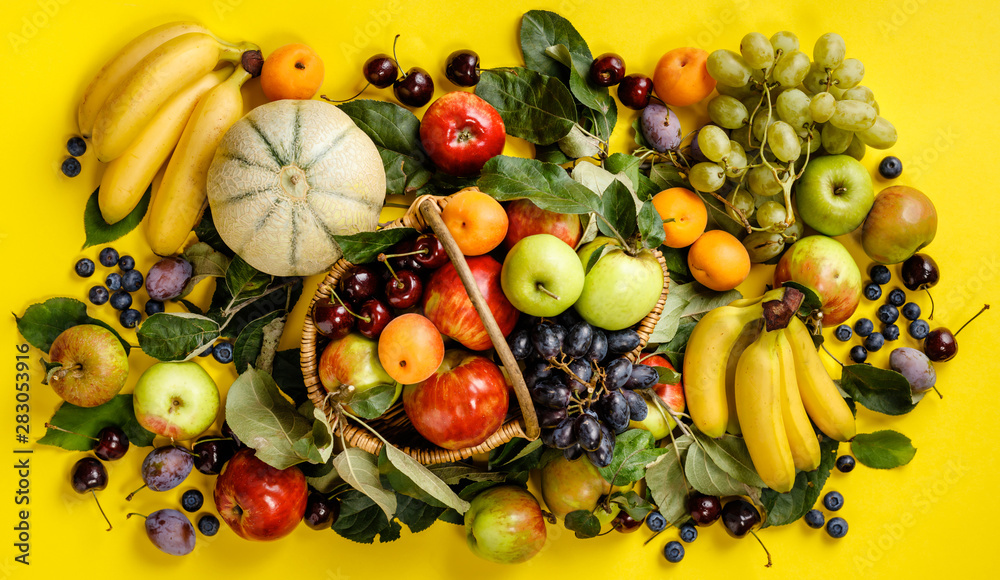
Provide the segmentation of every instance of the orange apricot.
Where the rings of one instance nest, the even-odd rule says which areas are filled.
[[[297,43],[283,46],[275,50],[265,59],[260,77],[261,87],[266,97],[271,101],[285,99],[311,99],[319,89],[324,79],[324,65],[318,54],[306,44]]]
[[[705,99],[715,88],[716,82],[708,72],[707,65],[708,52],[702,49],[686,47],[672,50],[663,55],[655,68],[653,79],[654,89],[658,97],[671,106],[688,106]]]
[[[691,246],[688,253],[688,263],[690,271],[696,280],[711,289],[718,291],[727,291],[735,288],[746,279],[750,272],[751,264],[747,250],[737,238],[723,230],[709,230],[703,234]]]
[[[657,212],[664,221],[663,225],[665,234],[664,245],[673,248],[683,248],[692,244],[704,233],[708,219],[706,206],[700,197],[694,192],[685,188],[675,187],[660,192],[652,198],[653,205]]]

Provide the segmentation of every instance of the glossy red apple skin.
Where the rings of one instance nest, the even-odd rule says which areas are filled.
[[[461,449],[478,445],[499,429],[507,413],[509,401],[508,387],[503,374],[498,366],[484,357],[461,350],[449,350],[435,373],[425,381],[406,386],[403,391],[403,402],[406,413],[415,429],[433,444],[446,449]]]
[[[459,277],[455,266],[450,262],[434,272],[425,285],[422,303],[424,315],[432,321],[441,333],[457,341],[470,350],[485,350],[492,347],[492,342]],[[501,264],[489,256],[479,256],[466,259],[478,287],[504,336],[510,335],[520,315],[503,293],[500,282]]]
[[[505,208],[508,218],[508,229],[503,244],[508,251],[520,240],[531,235],[546,233],[557,237],[575,249],[582,236],[582,226],[579,216],[574,214],[564,214],[541,209],[528,199],[521,199],[510,202]]]
[[[283,470],[275,469],[256,457],[252,449],[244,448],[237,452],[224,467],[216,482],[214,499],[218,513],[236,534],[245,539],[266,541],[278,539],[291,533],[302,519],[306,508],[308,489],[305,477],[299,468],[293,466]]]
[[[490,104],[473,93],[461,91],[455,91],[438,98],[425,112],[419,130],[421,143],[435,165],[446,173],[457,176],[470,176],[478,174],[489,159],[502,153],[505,143],[505,128],[501,116]]]
[[[822,302],[823,323],[824,327],[832,327],[850,319],[860,303],[862,288],[862,279],[860,271],[854,259],[845,247],[835,239],[820,235],[815,235],[803,238],[794,243],[781,257],[774,271],[773,285],[778,288],[787,281],[792,281],[812,289],[819,297]]]
[[[670,409],[677,413],[682,413],[685,409],[685,400],[683,388],[683,379],[677,383],[672,385],[663,383],[659,383],[654,386],[653,390]],[[642,360],[642,364],[655,367],[664,367],[676,371],[676,370],[669,360],[659,355],[654,355]]]

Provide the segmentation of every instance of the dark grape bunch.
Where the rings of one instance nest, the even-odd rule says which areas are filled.
[[[633,364],[625,355],[640,345],[640,336],[632,329],[609,331],[594,327],[581,319],[572,309],[553,319],[535,319],[509,336],[508,342],[516,359],[525,361],[524,378],[529,389],[542,430],[541,440],[545,446],[563,450],[567,459],[574,460],[585,454],[595,466],[604,467],[610,464],[614,450],[615,436],[627,430],[630,420],[643,420],[648,412],[646,400],[636,391],[653,387],[658,381],[658,374],[653,367]]]

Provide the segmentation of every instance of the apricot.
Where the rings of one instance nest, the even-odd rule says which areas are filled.
[[[750,272],[751,264],[748,252],[740,241],[734,236],[723,230],[709,230],[700,236],[689,249],[688,258],[689,269],[696,280],[707,287],[717,291],[727,291],[735,288],[746,279]]]
[[[297,43],[283,46],[275,50],[265,59],[260,77],[261,87],[266,97],[271,101],[286,99],[311,99],[319,89],[324,79],[324,65],[318,54],[306,44]]]
[[[706,98],[715,88],[716,82],[709,73],[707,66],[708,52],[698,48],[685,47],[671,50],[662,56],[655,69],[653,79],[656,95],[668,105],[681,107],[694,104]]]

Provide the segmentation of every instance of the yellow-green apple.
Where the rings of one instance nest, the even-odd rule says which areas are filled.
[[[193,361],[179,362],[160,362],[151,366],[140,376],[133,393],[135,414],[139,423],[150,432],[179,441],[195,438],[215,422],[221,399],[216,383],[202,367]]]
[[[586,267],[593,252],[605,244],[609,246],[585,276],[583,291],[574,306],[577,311],[588,323],[606,330],[620,330],[636,324],[650,312],[659,300],[664,284],[664,273],[655,256],[648,250],[643,250],[633,256],[623,250],[615,239],[599,236],[579,249],[577,253],[582,265]]]
[[[524,488],[508,485],[490,487],[475,497],[464,517],[466,537],[471,551],[478,556],[495,563],[519,563],[529,560],[541,550],[546,540],[545,520],[537,499]]]
[[[328,391],[332,392],[344,385],[353,386],[355,395],[369,390],[381,385],[391,385],[395,387],[392,403],[399,399],[403,386],[398,383],[386,372],[379,359],[378,352],[378,341],[364,336],[354,331],[345,336],[329,343],[324,349],[318,367],[320,381]]]
[[[575,249],[582,236],[582,226],[579,215],[573,214],[565,214],[551,211],[540,208],[527,198],[511,201],[504,207],[508,217],[508,229],[503,244],[508,251],[518,242],[527,236],[544,233],[553,235]]]
[[[454,91],[444,95],[431,104],[424,114],[419,129],[421,144],[436,166],[443,172],[457,176],[470,176],[478,174],[487,161],[503,151],[506,136],[503,120],[497,111],[487,101],[470,92]]]
[[[774,286],[778,287],[788,281],[800,284],[816,292],[822,302],[823,324],[827,326],[836,325],[849,319],[859,305],[862,289],[862,281],[859,268],[848,250],[837,239],[816,235],[803,238],[793,244],[780,259],[776,267],[773,280]]]
[[[529,315],[540,317],[552,317],[557,316],[574,304],[582,293],[585,278],[584,269],[573,248],[551,234],[541,233],[522,238],[508,253],[501,269],[501,286],[505,295],[516,309]]]
[[[862,228],[862,245],[866,254],[875,261],[886,264],[892,264],[902,262],[933,241],[936,234],[938,217],[935,207],[929,198],[917,189],[906,186],[892,186],[883,190],[878,194]]]
[[[280,470],[272,467],[255,456],[253,449],[245,448],[237,452],[226,464],[217,479],[213,495],[218,514],[241,538],[252,540],[275,540],[290,534],[302,519],[306,508],[308,493],[307,482],[301,470],[295,466]]]
[[[440,366],[429,378],[419,383],[408,385],[403,389],[403,403],[405,411],[415,429],[430,442],[445,449],[461,449],[481,444],[502,425],[508,409],[509,397],[507,382],[499,367],[487,358],[459,349],[447,350]]]
[[[560,454],[544,464],[541,469],[540,485],[542,497],[549,512],[561,520],[572,511],[581,510],[594,511],[602,497],[612,492],[611,484],[604,479],[598,470],[589,460],[582,458],[571,462]],[[602,509],[596,516],[605,515]],[[615,516],[610,514],[608,521]]]
[[[641,421],[630,421],[630,427],[646,429],[658,440],[666,437],[676,425],[675,421],[667,411],[652,401],[648,392],[640,391],[641,395],[646,398],[649,411],[645,419]],[[652,388],[653,393],[659,397],[661,403],[675,413],[682,413],[685,409],[685,400],[682,380],[674,384],[658,383]],[[659,355],[653,355],[642,360],[641,364],[675,370],[669,360]]]
[[[463,284],[453,263],[449,262],[432,273],[425,286],[422,301],[424,315],[432,321],[441,333],[457,341],[467,348],[473,350],[485,350],[492,347],[492,342]],[[507,337],[516,324],[519,313],[505,296],[500,283],[501,264],[487,255],[467,258],[467,262],[477,286],[484,298],[502,334]]]
[[[96,325],[84,324],[71,327],[61,332],[51,344],[46,380],[56,394],[71,404],[82,407],[94,407],[110,401],[125,385],[129,368],[127,355],[120,341],[109,329]]]
[[[806,167],[801,178],[796,183],[796,199],[797,209],[805,224],[828,236],[836,236],[851,232],[861,225],[873,205],[874,194],[871,176],[861,163],[848,155],[831,155],[812,159]]]

